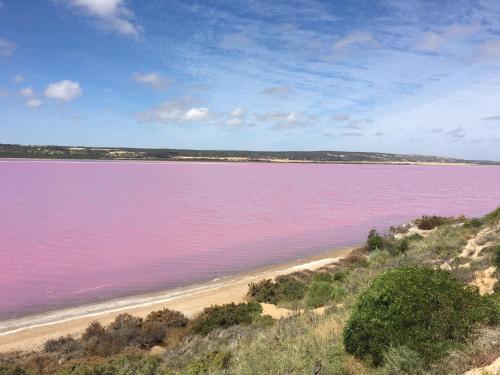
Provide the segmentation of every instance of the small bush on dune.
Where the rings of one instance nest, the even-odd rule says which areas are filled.
[[[384,245],[384,241],[382,236],[374,229],[370,230],[370,231],[368,235],[367,242],[368,249],[370,252],[375,250],[378,249],[382,249]]]
[[[64,336],[57,339],[53,339],[46,341],[43,347],[43,350],[48,353],[55,353],[53,352],[64,354],[68,354],[76,351],[80,349],[80,345],[79,341],[68,335],[69,336]]]
[[[343,332],[344,344],[347,352],[361,358],[370,360],[376,365],[380,365],[389,348],[404,346],[417,353],[427,363],[444,355],[447,351],[472,333],[476,323],[484,319],[482,299],[475,288],[465,286],[447,272],[424,267],[402,267],[377,276],[369,289],[362,293]]]
[[[315,282],[323,282],[330,283],[334,281],[334,275],[327,272],[319,272],[314,275],[313,280]]]
[[[323,306],[334,301],[338,299],[346,294],[345,290],[339,287],[328,282],[320,281],[314,281],[309,287],[306,293],[305,298],[305,303],[307,307],[311,308],[315,308]]]
[[[423,216],[419,219],[415,220],[415,224],[416,224],[418,229],[425,230],[431,230],[437,227],[451,222],[453,220],[450,218],[438,216]]]
[[[479,218],[470,218],[472,219],[467,219],[464,223],[464,227],[467,228],[478,228],[482,226],[483,224],[483,220]]]
[[[104,336],[106,332],[105,329],[100,322],[96,321],[92,321],[87,327],[82,335],[82,339],[84,340],[88,340],[95,337],[100,337]]]
[[[500,207],[498,207],[498,208],[488,214],[484,217],[484,220],[490,223],[495,223],[499,221],[500,221]]]
[[[145,319],[145,323],[159,323],[167,328],[181,328],[186,327],[189,322],[189,320],[185,315],[180,312],[172,310],[165,308],[166,309],[151,312]]]
[[[254,283],[249,284],[249,290],[247,295],[257,302],[260,302],[276,304],[282,301],[292,301],[302,299],[304,296],[306,289],[305,283],[291,276],[287,275],[283,276],[279,276],[274,283],[269,279]]]
[[[277,277],[275,282],[276,292],[279,301],[294,301],[303,298],[306,290],[306,286],[303,282],[298,280],[293,277],[286,275]]]
[[[204,309],[204,311],[195,319],[191,321],[190,328],[192,332],[205,335],[217,328],[224,328],[239,324],[249,324],[256,320],[260,315],[262,311],[262,307],[257,303],[253,302],[236,304],[232,303],[219,306],[213,306]]]

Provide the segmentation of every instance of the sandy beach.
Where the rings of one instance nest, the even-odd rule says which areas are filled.
[[[167,291],[124,298],[54,311],[17,318],[9,320],[0,321],[0,352],[19,350],[37,350],[46,340],[66,335],[80,335],[90,322],[96,320],[104,324],[109,324],[118,314],[127,313],[137,316],[144,317],[152,311],[167,308],[180,311],[189,317],[196,315],[208,306],[233,302],[238,303],[244,301],[249,283],[301,270],[314,270],[338,261],[351,252],[356,246],[329,250],[313,257],[257,269],[252,271],[230,276],[226,276],[206,283]]]

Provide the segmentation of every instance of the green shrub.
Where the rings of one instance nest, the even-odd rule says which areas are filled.
[[[344,344],[347,352],[372,361],[376,365],[380,365],[389,347],[405,346],[418,353],[426,363],[442,356],[457,343],[463,341],[474,329],[475,323],[485,318],[481,316],[482,300],[476,289],[462,284],[448,272],[424,267],[403,267],[386,272],[376,277],[371,285],[360,297],[345,327],[343,334]]]
[[[292,301],[302,299],[307,288],[304,282],[300,281],[293,277],[288,275],[286,275],[277,277],[275,282],[269,279],[254,283],[249,284],[249,289],[247,295],[257,302],[262,302],[276,304],[281,301]]]
[[[313,282],[323,282],[330,283],[334,281],[334,277],[333,274],[326,272],[319,272],[315,274],[313,278]]]
[[[276,277],[275,285],[276,289],[276,294],[278,298],[278,301],[293,301],[298,300],[303,298],[307,288],[304,283],[291,276],[286,275]]]
[[[382,236],[374,229],[371,229],[368,235],[367,242],[368,249],[369,251],[373,251],[377,249],[382,249],[384,245],[384,241]]]
[[[493,211],[488,214],[484,217],[484,220],[488,222],[493,223],[500,221],[500,206]]]
[[[159,323],[165,327],[170,329],[175,328],[183,328],[187,326],[189,322],[189,320],[185,315],[180,312],[165,308],[158,311],[154,311],[149,314],[145,319],[145,323]]]
[[[431,230],[437,227],[451,222],[453,220],[450,218],[438,216],[422,216],[422,217],[416,220],[415,221],[415,225],[416,223],[418,229],[425,230]]]
[[[424,361],[420,357],[418,353],[404,346],[396,348],[390,348],[387,352],[384,358],[384,367],[386,375],[400,375],[404,374],[413,375],[417,375],[424,374]]]
[[[321,281],[315,281],[310,284],[305,296],[305,303],[307,307],[312,308],[316,308],[327,304],[336,300],[341,297],[345,295],[345,290],[337,286],[327,282]]]
[[[464,223],[464,228],[478,228],[482,226],[483,224],[483,220],[479,218],[473,218],[466,220]]]
[[[224,328],[239,324],[249,324],[256,320],[260,315],[262,311],[262,307],[257,303],[253,302],[241,303],[237,305],[233,303],[220,306],[212,306],[204,309],[204,311],[195,319],[191,321],[190,327],[192,332],[205,335],[217,328]]]

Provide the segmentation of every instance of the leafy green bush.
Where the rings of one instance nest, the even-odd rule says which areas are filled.
[[[334,281],[334,277],[333,274],[326,272],[319,272],[314,275],[313,280],[315,282],[323,282],[330,283]]]
[[[431,230],[437,227],[451,222],[453,220],[450,218],[438,216],[422,216],[422,217],[416,220],[415,221],[415,225],[416,223],[418,229],[425,230]]]
[[[486,215],[484,218],[485,221],[492,223],[500,221],[500,207],[498,207],[498,208]]]
[[[368,235],[367,242],[368,249],[369,251],[373,251],[377,249],[382,249],[384,245],[384,241],[382,236],[374,229],[371,229]]]
[[[262,307],[257,303],[253,302],[236,304],[232,303],[219,306],[212,306],[204,309],[204,311],[195,319],[191,321],[190,328],[192,332],[205,335],[217,328],[224,328],[239,324],[249,324],[256,320],[260,315],[262,311]]]
[[[249,284],[249,290],[247,295],[257,302],[262,302],[276,304],[281,301],[292,301],[302,299],[307,288],[304,282],[300,281],[293,277],[288,275],[286,275],[277,277],[275,282],[269,279],[254,283]]]
[[[345,290],[339,287],[328,282],[320,281],[313,281],[310,285],[306,293],[305,298],[305,303],[307,307],[312,308],[316,308],[327,304],[336,300],[341,297],[345,295]]]
[[[483,220],[479,218],[473,218],[466,220],[464,223],[464,227],[467,228],[478,228],[482,226],[483,224]]]
[[[483,301],[475,288],[464,285],[447,272],[424,267],[402,267],[387,272],[376,277],[369,289],[362,293],[343,332],[344,345],[347,352],[372,361],[376,365],[380,365],[388,348],[404,346],[418,353],[426,363],[442,356],[457,343],[462,341],[475,329],[475,323],[484,319],[482,315]]]

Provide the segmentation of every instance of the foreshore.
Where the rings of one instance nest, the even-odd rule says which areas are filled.
[[[38,314],[8,320],[0,321],[0,352],[20,350],[26,351],[39,349],[44,342],[50,339],[66,335],[80,335],[91,321],[97,320],[103,324],[108,324],[118,315],[122,313],[128,313],[135,316],[144,317],[152,311],[167,308],[180,311],[190,318],[199,313],[206,307],[234,302],[235,303],[244,302],[249,283],[302,270],[315,270],[338,261],[346,256],[359,246],[351,246],[327,251],[315,256],[299,260],[261,268],[230,276],[226,276],[209,282],[157,293],[146,294]]]

